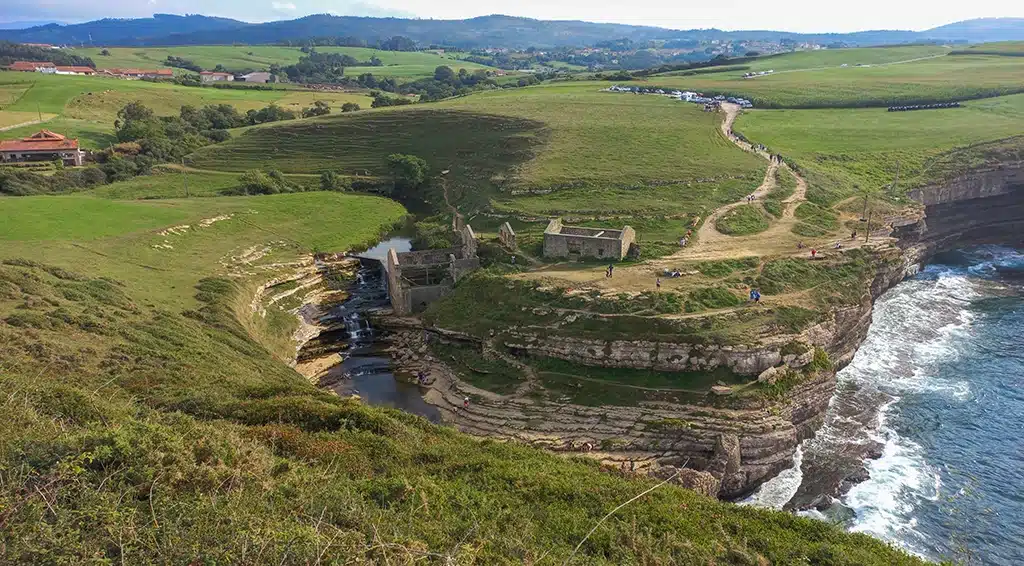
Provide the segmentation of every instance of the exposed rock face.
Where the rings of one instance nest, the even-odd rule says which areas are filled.
[[[779,350],[788,340],[782,337],[769,337],[766,344],[760,347],[743,345],[729,346],[643,341],[613,340],[609,341],[568,337],[541,336],[512,330],[508,332],[504,342],[505,346],[543,356],[557,358],[585,365],[620,368],[634,368],[673,372],[713,370],[723,365],[738,374],[755,375],[782,362]]]
[[[820,428],[836,385],[834,371],[802,372],[810,376],[774,398],[707,395],[706,404],[645,403],[638,407],[591,407],[547,402],[523,395],[504,396],[481,390],[458,380],[440,361],[421,355],[406,363],[427,364],[435,380],[426,398],[443,412],[444,419],[466,432],[524,442],[557,451],[584,453],[602,460],[664,478],[672,476],[680,465],[688,468],[673,480],[701,492],[729,499],[743,496],[790,465],[797,446]],[[835,309],[827,320],[797,335],[768,336],[750,345],[725,346],[541,336],[513,329],[501,336],[503,346],[534,355],[558,358],[580,364],[616,368],[638,368],[665,371],[700,371],[723,367],[771,384],[810,364],[814,351],[783,355],[783,346],[794,341],[823,348],[838,366],[848,363],[868,332],[874,299],[919,269],[921,264],[937,252],[960,246],[989,242],[1020,243],[1024,237],[1024,163],[1016,163],[997,170],[978,172],[937,187],[924,188],[912,195],[924,205],[917,215],[895,223],[896,244],[877,247],[878,269],[859,304]],[[422,332],[407,332],[398,340],[422,340]],[[466,396],[475,398],[469,408],[462,405]],[[846,483],[864,478],[860,473]]]

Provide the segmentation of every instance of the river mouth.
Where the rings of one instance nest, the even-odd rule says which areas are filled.
[[[307,304],[299,313],[306,321],[326,329],[303,346],[297,358],[340,356],[341,362],[333,365],[320,379],[320,385],[331,389],[344,396],[357,395],[369,404],[394,408],[422,416],[435,423],[441,422],[440,410],[424,401],[422,389],[409,380],[395,375],[391,360],[383,345],[386,333],[374,327],[367,315],[373,311],[388,308],[389,304],[383,261],[390,247],[402,252],[411,250],[411,240],[404,237],[391,237],[359,255],[359,264],[354,279],[346,286],[347,298],[341,303],[324,308],[317,308]]]
[[[1024,474],[1024,355],[1021,350],[1024,327],[1024,254],[1008,248],[982,247],[940,256],[919,274],[896,286],[877,300],[868,336],[849,366],[839,372],[837,390],[818,435],[802,444],[798,464],[763,486],[748,502],[839,522],[850,530],[868,533],[930,559],[951,559],[974,563],[1004,565],[1024,563],[1024,493],[1019,483]]]

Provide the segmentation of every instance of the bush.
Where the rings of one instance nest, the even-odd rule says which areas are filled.
[[[347,102],[342,105],[341,109],[343,113],[359,111],[361,108],[359,104],[351,102]]]
[[[320,189],[326,191],[347,191],[350,187],[350,183],[348,179],[333,171],[327,171],[322,174],[320,178]]]
[[[426,161],[419,157],[413,155],[399,154],[392,154],[387,157],[388,163],[388,169],[391,174],[395,188],[405,190],[418,188],[426,179],[429,169]]]

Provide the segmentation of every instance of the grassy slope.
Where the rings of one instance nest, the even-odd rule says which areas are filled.
[[[693,105],[683,105],[658,97],[630,96],[600,92],[606,83],[556,83],[532,88],[490,92],[443,104],[455,108],[513,115],[544,122],[551,131],[551,140],[548,149],[523,168],[522,183],[530,188],[543,188],[582,183],[604,186],[613,185],[639,185],[651,182],[679,181],[749,175],[761,166],[757,158],[740,152],[717,132],[720,116],[701,112]]]
[[[378,198],[317,192],[255,197],[218,197],[198,199],[161,200],[129,203],[102,199],[88,195],[8,198],[0,200],[1,237],[0,257],[43,257],[51,264],[80,271],[94,277],[109,276],[126,282],[136,298],[167,303],[181,307],[192,305],[193,286],[200,277],[225,272],[232,256],[240,256],[247,247],[272,243],[271,257],[286,256],[313,250],[343,250],[372,240],[382,228],[397,222],[403,215],[402,207],[392,201]],[[183,234],[160,235],[158,229],[173,225],[189,225]],[[200,220],[232,214],[232,218],[201,227]],[[342,224],[346,230],[328,229]]]
[[[1024,94],[967,102],[965,108],[892,113],[879,109],[783,110],[757,110],[745,112],[737,121],[736,130],[797,162],[801,167],[820,178],[812,179],[810,197],[825,203],[852,193],[854,184],[866,188],[877,188],[894,181],[897,160],[900,164],[900,185],[904,190],[935,179],[931,165],[938,156],[955,148],[1016,135],[1024,130]],[[822,194],[823,184],[827,184],[831,196]]]
[[[1021,92],[1024,78],[1024,60],[1011,57],[985,56],[945,56],[906,63],[860,67],[840,68],[836,65],[828,68],[776,73],[772,75],[748,79],[742,78],[743,71],[682,77],[653,77],[648,80],[651,85],[667,86],[750,97],[758,107],[832,107],[885,106],[890,104],[961,100]]]
[[[190,60],[206,69],[212,69],[219,63],[230,71],[255,70],[266,70],[271,64],[286,65],[297,63],[302,53],[298,47],[270,46],[181,46],[177,47],[139,47],[109,48],[110,56],[99,55],[101,48],[89,48],[73,49],[72,53],[92,57],[98,68],[123,67],[148,68],[169,68],[162,64],[168,54]],[[341,47],[318,47],[318,51],[348,54],[360,61],[369,61],[372,56],[377,56],[385,65],[380,67],[353,67],[346,70],[346,74],[354,76],[364,72],[370,72],[377,76],[388,76],[412,79],[431,76],[437,66],[448,65],[454,69],[465,68],[470,71],[490,68],[482,65],[458,60],[453,56],[443,56],[432,53],[383,51],[367,48]]]
[[[780,55],[760,57],[744,65],[749,67],[749,71],[773,70],[779,72],[800,71],[825,67],[838,67],[843,64],[853,67],[857,65],[870,65],[889,64],[943,55],[951,51],[946,47],[930,45],[909,45],[865,48],[831,49],[800,51]]]
[[[113,124],[118,110],[130,101],[140,101],[162,115],[176,114],[182,105],[189,104],[197,106],[226,103],[237,107],[242,112],[275,103],[293,110],[298,110],[311,105],[313,100],[327,100],[337,112],[343,102],[355,102],[366,108],[370,107],[371,97],[360,94],[299,91],[295,90],[251,91],[189,87],[141,81],[128,81],[99,77],[44,76],[26,73],[2,73],[0,77],[0,88],[6,88],[8,103],[0,105],[0,122],[22,123],[26,114],[33,120],[37,111],[59,118],[47,120],[45,127],[79,138],[86,147],[103,147],[113,142]],[[39,129],[38,125],[1,132],[0,137],[5,139],[28,135]]]
[[[85,196],[0,199],[4,228],[0,250],[0,367],[0,398],[5,416],[0,425],[0,561],[16,563],[99,560],[138,563],[240,562],[296,564],[350,560],[404,564],[438,553],[477,563],[535,563],[545,556],[560,562],[605,512],[653,483],[598,471],[596,464],[560,458],[517,445],[476,440],[396,411],[371,408],[318,391],[252,341],[232,315],[254,279],[200,279],[225,273],[224,259],[241,249],[294,239],[262,261],[286,260],[309,248],[342,249],[364,242],[403,213],[398,205],[378,198],[319,193],[265,197],[216,198],[128,204]],[[695,564],[810,561],[823,564],[909,564],[917,562],[866,536],[847,534],[828,524],[785,514],[723,504],[674,487],[663,487],[605,522],[582,548],[575,564],[618,564],[628,562]],[[175,223],[234,212],[236,217],[165,239],[147,227],[172,211]],[[67,228],[54,239],[26,240],[25,230],[41,207]],[[21,261],[16,257],[35,257],[52,267]],[[132,209],[134,221],[124,222],[123,207]],[[167,240],[174,249],[151,247]],[[94,222],[81,222],[83,209]],[[256,281],[270,275],[257,269]]]

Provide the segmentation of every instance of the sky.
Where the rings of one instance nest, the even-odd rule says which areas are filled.
[[[718,0],[707,2],[676,0],[631,0],[627,2],[592,0],[438,0],[382,0],[375,2],[360,0],[106,0],[102,2],[75,0],[0,0],[0,23],[56,21],[70,23],[110,17],[147,17],[154,13],[184,14],[189,13],[228,17],[251,22],[292,19],[315,13],[331,13],[339,15],[412,17],[442,19],[459,19],[492,14],[502,14],[543,19],[572,19],[665,27],[674,29],[715,28],[729,30],[768,29],[798,32],[846,32],[870,29],[898,29],[923,30],[960,20],[984,17],[1024,17],[1024,3],[1020,0],[973,0],[969,2],[946,0],[895,2],[888,0],[863,0],[839,2],[823,2],[818,0]]]

